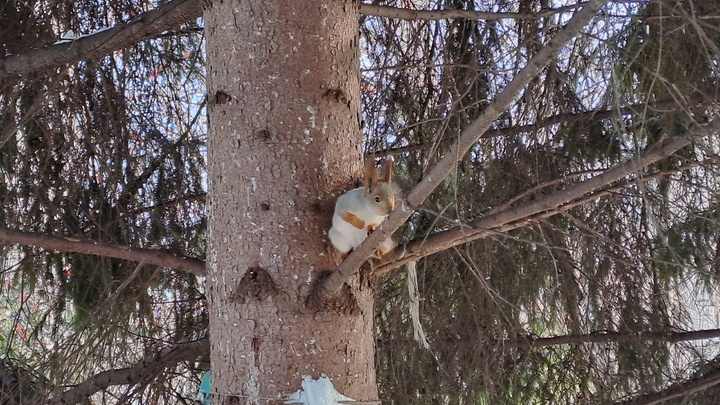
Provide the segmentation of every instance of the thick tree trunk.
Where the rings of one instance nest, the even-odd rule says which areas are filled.
[[[222,398],[241,397],[240,403],[256,403],[256,398],[286,398],[300,387],[302,376],[329,376],[338,392],[360,401],[378,400],[374,362],[372,289],[356,280],[335,308],[319,312],[305,308],[306,297],[320,274],[335,267],[325,248],[335,194],[360,173],[362,161],[359,126],[358,33],[356,6],[351,0],[320,2],[314,0],[212,1],[205,13],[208,68],[209,131],[208,154],[209,190],[207,283],[210,317],[211,356],[216,403],[223,403]]]

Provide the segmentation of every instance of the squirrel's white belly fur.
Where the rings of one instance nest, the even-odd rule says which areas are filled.
[[[371,226],[374,228],[378,226],[386,219],[387,215],[377,215],[374,211],[373,207],[365,203],[365,190],[362,188],[357,188],[339,197],[337,201],[332,221],[332,226],[328,233],[328,236],[333,246],[341,253],[347,253],[351,250],[357,248],[366,238]],[[351,208],[352,208],[352,213],[364,222],[364,227],[361,229],[342,219],[341,214]]]
[[[335,214],[333,217],[333,227],[328,231],[328,236],[333,246],[341,253],[347,253],[361,244],[367,236],[367,229],[358,229]]]

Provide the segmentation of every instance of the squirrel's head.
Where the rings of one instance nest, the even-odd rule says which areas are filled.
[[[371,205],[376,208],[377,215],[387,215],[395,209],[395,203],[397,192],[397,188],[392,182],[392,168],[394,161],[393,156],[388,156],[383,161],[384,176],[383,181],[379,181],[376,167],[372,158],[365,161],[365,174],[364,178],[365,182],[364,186],[365,190],[365,194]]]

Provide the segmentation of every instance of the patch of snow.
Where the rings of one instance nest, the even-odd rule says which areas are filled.
[[[327,376],[321,376],[317,381],[308,376],[304,376],[302,383],[302,390],[299,390],[292,394],[285,404],[323,405],[342,405],[343,403],[355,401],[352,399],[337,392]]]
[[[61,36],[60,40],[54,43],[54,45],[72,42],[81,37],[77,35],[71,30],[68,30],[66,33]]]

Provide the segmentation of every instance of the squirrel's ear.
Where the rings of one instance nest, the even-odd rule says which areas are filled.
[[[392,172],[394,161],[394,159],[392,155],[388,155],[383,161],[384,175],[384,180],[387,184],[392,182]]]
[[[364,183],[366,194],[372,192],[378,182],[377,177],[377,168],[376,170],[374,159],[366,159],[364,166]]]

